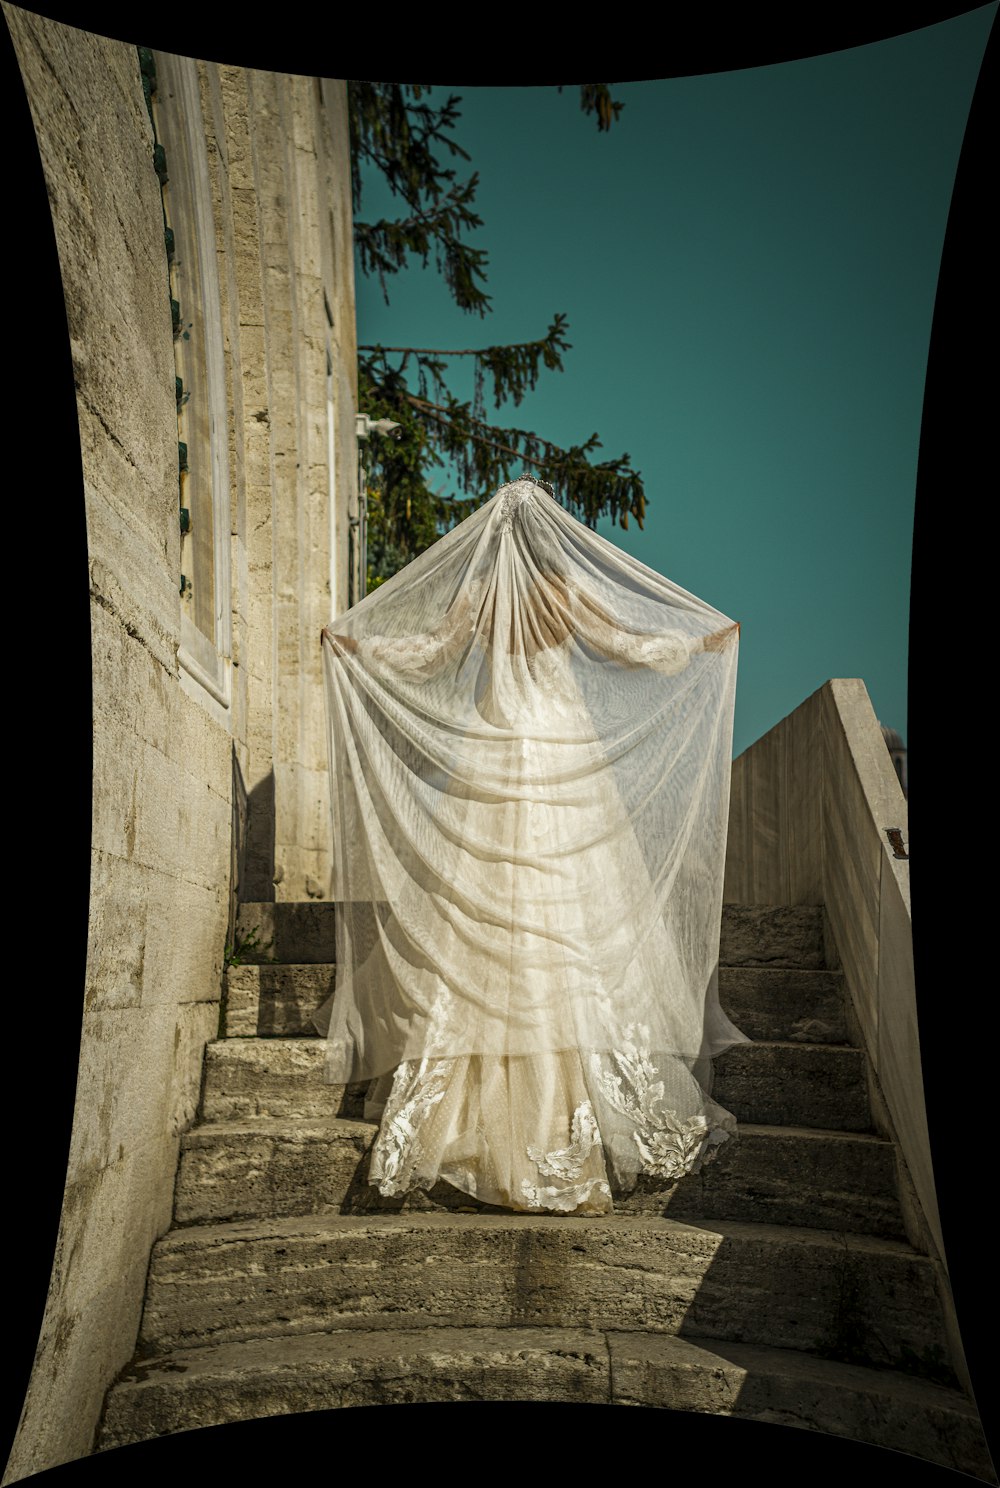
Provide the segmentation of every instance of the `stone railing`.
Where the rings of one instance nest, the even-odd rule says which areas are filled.
[[[901,1195],[912,1242],[945,1263],[925,1109],[915,995],[907,857],[895,855],[908,850],[906,802],[863,681],[830,680],[733,762],[725,899],[734,903],[825,904],[832,963],[842,968],[873,1077],[873,1111],[876,1123],[897,1141],[913,1192]]]
[[[824,905],[828,964],[843,971],[854,1015],[856,1040],[867,1051],[872,1115],[876,1128],[896,1143],[899,1197],[909,1241],[934,1260],[953,1363],[966,1388],[971,1386],[948,1275],[927,1124],[917,1018],[910,909],[907,809],[898,777],[863,681],[838,679],[824,685],[734,761],[724,899],[745,904]]]

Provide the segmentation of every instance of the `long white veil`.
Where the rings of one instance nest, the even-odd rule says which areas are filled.
[[[507,1059],[580,1051],[613,1174],[627,1184],[639,1169],[635,1112],[646,1102],[676,1121],[706,1120],[718,1142],[734,1122],[708,1100],[711,1056],[744,1038],[719,1008],[716,982],[730,780],[738,629],[726,617],[575,521],[539,483],[524,478],[508,486],[324,632],[335,860],[331,896],[337,905],[337,990],[316,1024],[328,1037],[327,1077],[334,1082],[365,1081],[426,1060]]]

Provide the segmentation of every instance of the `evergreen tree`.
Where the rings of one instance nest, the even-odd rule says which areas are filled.
[[[565,449],[524,428],[495,425],[486,415],[487,390],[497,411],[508,401],[517,407],[545,370],[563,370],[562,354],[570,349],[567,316],[557,313],[543,338],[525,343],[453,350],[400,346],[362,345],[359,349],[359,405],[373,420],[388,419],[399,425],[398,438],[372,440],[368,452],[368,588],[375,587],[490,497],[496,487],[528,470],[545,481],[561,504],[592,526],[605,514],[626,528],[630,515],[642,526],[646,501],[640,474],[631,468],[629,456],[600,461],[592,458],[602,444],[596,432],[580,444]],[[470,159],[453,136],[460,99],[451,95],[440,107],[430,104],[426,85],[353,81],[349,83],[355,240],[361,272],[378,278],[388,304],[387,279],[416,259],[426,265],[432,255],[454,301],[464,311],[484,317],[491,305],[485,290],[487,255],[463,237],[483,224],[474,209],[478,173],[461,180],[453,161]],[[407,209],[401,218],[359,221],[364,169],[376,168]],[[581,108],[596,117],[599,130],[608,130],[623,108],[603,83],[581,86]],[[474,370],[472,399],[460,401],[446,385],[450,363],[471,356]],[[466,495],[452,498],[430,488],[432,471],[450,462]]]

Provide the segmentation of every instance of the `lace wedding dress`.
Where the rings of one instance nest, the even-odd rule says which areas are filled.
[[[318,1023],[328,1035],[327,1078],[337,1082],[371,1080],[366,1113],[380,1119],[369,1178],[387,1196],[444,1180],[479,1200],[519,1210],[599,1214],[642,1173],[672,1179],[697,1169],[735,1129],[735,1120],[709,1097],[712,1055],[744,1038],[717,1004],[716,969],[728,799],[736,638],[731,622],[576,523],[535,481],[515,482],[324,633],[334,804],[338,938],[338,989]]]

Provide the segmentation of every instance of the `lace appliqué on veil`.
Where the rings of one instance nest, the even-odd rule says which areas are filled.
[[[592,603],[588,604],[581,586],[570,582],[569,591],[578,633],[589,643],[594,644],[602,654],[631,667],[647,668],[667,675],[676,675],[686,668],[697,647],[696,639],[677,630],[642,635],[612,622]]]
[[[571,1212],[591,1203],[602,1213],[611,1208],[612,1197],[610,1187],[606,1181],[595,1178],[570,1187],[542,1186],[531,1185],[526,1179],[522,1181],[522,1193],[529,1207],[559,1212]],[[601,1198],[607,1202],[600,1203]]]
[[[664,1084],[650,1058],[648,1029],[642,1025],[629,1025],[625,1030],[624,1047],[609,1054],[618,1072],[602,1068],[599,1056],[592,1056],[592,1069],[602,1095],[609,1105],[634,1123],[633,1137],[642,1161],[640,1172],[657,1177],[677,1179],[698,1169],[715,1156],[717,1146],[729,1135],[722,1128],[714,1127],[702,1113],[683,1120],[664,1106]]]
[[[431,1187],[438,1176],[434,1172],[420,1173],[423,1154],[419,1133],[420,1128],[446,1093],[452,1061],[436,1055],[450,1023],[450,1004],[445,989],[441,985],[429,1011],[424,1058],[419,1061],[404,1061],[396,1069],[371,1156],[369,1183],[377,1184],[381,1195],[389,1197],[401,1194],[414,1187]]]
[[[585,1101],[574,1110],[571,1131],[571,1144],[566,1148],[546,1153],[538,1146],[528,1146],[527,1151],[529,1157],[544,1176],[560,1178],[569,1181],[579,1176],[583,1165],[593,1148],[601,1145],[601,1139],[591,1101]]]
[[[402,640],[392,637],[373,636],[364,638],[358,642],[357,655],[364,664],[388,669],[391,673],[420,675],[433,672],[441,658],[446,646],[446,636],[429,634],[415,636]]]
[[[591,1201],[595,1191],[610,1207],[611,1193],[608,1183],[600,1178],[591,1178],[574,1184],[573,1180],[579,1178],[584,1164],[595,1147],[601,1147],[601,1138],[592,1104],[586,1100],[575,1109],[572,1120],[570,1145],[547,1153],[537,1146],[527,1146],[527,1154],[543,1176],[562,1180],[563,1187],[556,1183],[549,1186],[533,1185],[526,1179],[522,1181],[521,1191],[529,1207],[569,1212]]]
[[[545,482],[529,477],[523,477],[500,488],[503,495],[499,505],[498,526],[501,531],[508,530],[512,527],[518,508],[532,496],[533,488],[539,486],[551,496],[555,496],[552,487]]]
[[[389,1198],[420,1184],[419,1166],[422,1154],[418,1129],[446,1092],[448,1061],[434,1061],[427,1070],[428,1060],[418,1062],[404,1062],[398,1067],[372,1152],[369,1181],[377,1184],[380,1193]],[[433,1182],[433,1175],[427,1175],[428,1181]]]

